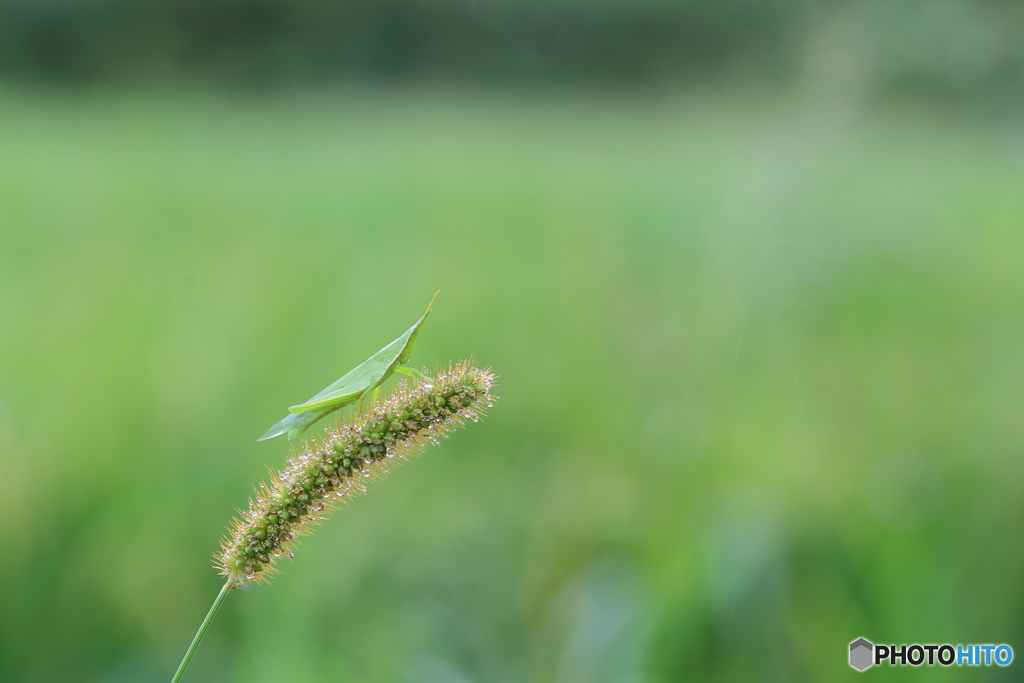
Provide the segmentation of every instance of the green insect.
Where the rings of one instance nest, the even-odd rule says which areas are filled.
[[[298,436],[316,422],[331,413],[366,397],[395,372],[411,375],[421,375],[417,371],[403,367],[408,361],[416,338],[436,299],[435,293],[426,311],[416,323],[397,339],[383,348],[357,367],[305,402],[289,408],[290,414],[277,423],[257,440],[262,441],[287,433],[289,439]]]

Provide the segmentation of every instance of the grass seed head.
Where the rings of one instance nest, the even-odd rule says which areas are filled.
[[[265,580],[274,571],[273,564],[282,556],[291,557],[296,536],[307,533],[338,502],[357,492],[365,491],[364,481],[387,472],[393,461],[416,453],[429,443],[434,443],[469,420],[477,421],[496,398],[491,393],[494,375],[473,365],[472,361],[462,361],[410,385],[403,383],[364,412],[326,431],[320,440],[309,442],[290,456],[283,470],[272,475],[270,485],[261,484],[246,510],[235,519],[215,558],[219,571],[237,586]]]

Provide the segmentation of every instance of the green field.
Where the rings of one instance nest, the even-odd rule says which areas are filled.
[[[352,89],[248,98],[195,93],[70,93],[0,90],[0,520],[0,679],[12,683],[167,681],[220,584],[210,560],[228,519],[287,452],[285,441],[254,442],[292,404],[302,401],[406,329],[437,289],[441,296],[412,356],[417,366],[473,355],[500,374],[499,402],[489,417],[381,481],[309,537],[271,585],[230,596],[186,676],[188,682],[639,683],[855,680],[845,649],[858,635],[882,643],[1007,643],[1024,650],[1024,285],[1024,136],[1009,124],[958,118],[925,108],[834,106],[748,92],[636,93]],[[1012,680],[1024,662],[1009,668],[942,670],[943,681]],[[877,680],[905,680],[907,670],[870,671]]]

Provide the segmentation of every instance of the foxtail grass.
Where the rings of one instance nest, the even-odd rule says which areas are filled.
[[[283,469],[271,475],[270,483],[261,483],[248,506],[233,522],[215,557],[215,565],[227,579],[171,681],[177,683],[227,594],[235,589],[266,581],[278,570],[275,565],[282,559],[292,557],[298,536],[309,534],[337,504],[366,489],[366,483],[388,472],[394,463],[420,453],[429,444],[438,442],[469,421],[479,421],[496,398],[491,392],[495,377],[489,370],[477,368],[471,361],[462,361],[412,383],[402,383],[383,398],[293,450]]]

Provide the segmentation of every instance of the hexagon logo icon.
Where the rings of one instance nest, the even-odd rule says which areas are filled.
[[[863,638],[859,638],[849,644],[849,665],[859,671],[863,671],[873,665],[873,644]]]

